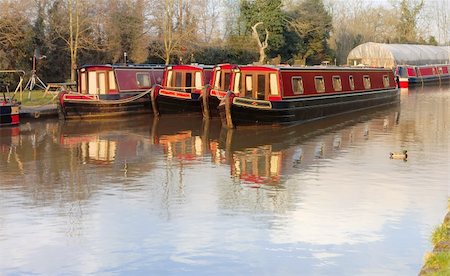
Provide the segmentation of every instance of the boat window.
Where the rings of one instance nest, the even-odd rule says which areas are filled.
[[[87,88],[87,84],[86,73],[84,72],[80,74],[80,83],[81,91],[79,91],[83,94],[86,94],[87,93],[86,88]]]
[[[137,86],[140,87],[150,87],[151,85],[150,81],[150,77],[148,73],[137,73],[136,76],[137,82]]]
[[[240,90],[240,81],[241,73],[235,73],[234,84],[234,90],[233,88],[234,93],[239,94]]]
[[[261,99],[262,101],[265,97],[266,83],[266,76],[264,75],[257,75],[258,86],[257,87],[257,92],[256,99]]]
[[[180,72],[175,72],[175,78],[174,82],[172,86],[176,88],[182,87],[182,73]]]
[[[371,84],[370,77],[368,75],[364,75],[363,78],[364,87],[365,89],[369,89],[371,88]]]
[[[187,72],[185,76],[185,86],[184,84],[185,88],[186,86],[185,91],[190,92],[191,92],[192,88],[193,86],[194,88],[194,84],[192,82],[192,74],[191,72]],[[177,87],[181,87],[184,85],[180,85]]]
[[[228,90],[230,87],[231,73],[229,72],[224,72],[224,80],[223,84],[224,83],[223,87],[220,87],[224,90]]]
[[[320,93],[320,92],[324,92],[325,91],[325,87],[324,78],[321,76],[317,76],[319,77],[315,77],[315,85],[316,91]]]
[[[168,70],[167,73],[167,78],[166,85],[169,87],[175,86],[173,84],[172,74],[173,76],[172,71],[173,70]]]
[[[91,94],[98,94],[97,91],[97,75],[95,71],[92,71],[88,72],[88,93]]]
[[[340,76],[333,76],[333,87],[335,91],[342,91],[342,85]]]
[[[220,89],[221,87],[221,72],[222,71],[218,70],[215,72],[215,76],[214,87],[216,89]]]
[[[292,80],[293,93],[296,94],[303,94],[304,92],[303,82],[302,77],[293,77]]]
[[[273,95],[279,95],[278,82],[277,74],[271,73],[269,74],[270,84],[270,94]]]
[[[98,74],[98,93],[101,94],[105,94],[106,92],[106,72],[101,72],[99,73]]]
[[[245,95],[242,95],[245,97],[252,96],[253,88],[253,79],[252,75],[246,75],[245,78]]]
[[[349,77],[349,81],[350,89],[353,90],[355,89],[354,80],[353,76],[351,74]]]
[[[116,89],[116,85],[114,71],[109,71],[109,77],[108,75],[109,85],[109,89],[114,90]]]
[[[385,88],[389,87],[390,82],[389,81],[388,75],[383,75],[383,83]]]
[[[202,80],[202,76],[201,72],[195,72],[195,85],[196,89],[202,89],[203,87]]]

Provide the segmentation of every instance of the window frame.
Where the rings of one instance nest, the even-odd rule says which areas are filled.
[[[371,89],[371,80],[369,75],[363,75],[363,83],[364,87],[366,90]]]
[[[294,95],[300,95],[304,94],[304,87],[303,80],[302,76],[294,76],[291,78],[292,90]],[[295,84],[297,80],[301,84],[296,87],[301,88],[300,90],[295,90],[296,86]]]
[[[324,93],[326,91],[325,86],[325,80],[323,76],[315,76],[314,79],[315,89],[317,93]],[[322,89],[319,89],[320,88]]]
[[[342,91],[342,83],[341,76],[335,75],[336,76],[332,76],[332,82],[334,91],[338,91],[336,92]]]

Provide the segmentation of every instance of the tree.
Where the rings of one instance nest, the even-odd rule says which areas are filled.
[[[284,45],[283,26],[285,23],[285,15],[282,10],[282,0],[243,0],[240,4],[242,20],[245,24],[246,35],[250,35],[254,33],[252,27],[259,22],[264,22],[264,27],[270,35],[267,42],[267,52],[270,57],[277,55],[280,50]],[[266,32],[257,40],[260,41],[264,41]]]
[[[301,64],[307,64],[307,59],[311,59],[311,62],[316,62],[321,59],[329,56],[330,49],[327,40],[330,36],[330,32],[332,29],[332,19],[325,9],[322,0],[306,0],[288,12],[288,19],[289,27],[300,39],[297,44],[297,53],[295,56],[296,59],[300,60]]]
[[[400,20],[396,27],[398,38],[399,43],[412,43],[418,41],[417,30],[416,21],[417,23],[418,16],[422,10],[424,5],[424,1],[420,0],[420,2],[409,0],[401,0],[399,9],[400,13]]]
[[[108,7],[107,9],[109,16],[105,19],[106,31],[106,46],[113,63],[115,63],[122,59],[125,52],[133,63],[142,63],[146,61],[148,56],[148,51],[149,39],[144,29],[145,20],[143,11],[145,10],[145,5],[143,0],[126,1],[114,0],[107,3]]]
[[[257,27],[262,24],[263,24],[263,22],[259,22],[252,26],[252,35],[257,42],[259,49],[259,59],[258,63],[261,64],[266,60],[266,56],[265,51],[268,46],[269,33],[267,29],[265,29],[265,37],[264,41],[262,41],[260,40],[260,36],[257,30]]]
[[[23,1],[16,2],[9,2],[11,1],[0,2],[0,62],[3,68],[25,69],[28,70],[31,66],[31,61],[30,59],[32,55],[31,43],[32,37],[32,24],[26,19],[30,18],[30,11],[22,8],[23,6],[31,5],[30,1]]]
[[[194,1],[178,0],[169,0],[159,1],[155,0],[152,4],[153,10],[151,23],[157,35],[154,39],[150,48],[152,54],[164,60],[166,64],[170,63],[172,59],[176,57],[178,61],[182,63],[184,58],[191,56],[192,50],[197,43],[198,39],[198,28],[196,16],[198,9],[198,2]]]
[[[388,43],[397,40],[396,35],[395,26],[398,21],[398,14],[394,9],[383,6],[372,6],[371,3],[364,0],[355,0],[347,2],[339,2],[330,0],[326,6],[333,18],[333,28],[329,41],[330,47],[334,49],[338,64],[346,63],[348,54],[352,49],[360,44],[371,41],[371,42]]]

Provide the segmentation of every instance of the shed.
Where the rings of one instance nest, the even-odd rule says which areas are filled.
[[[392,68],[398,65],[416,65],[439,64],[450,64],[450,46],[444,46],[421,45],[413,44],[389,44],[368,42],[358,46],[351,50],[347,58],[347,63],[350,65],[355,65],[362,64],[371,66]]]

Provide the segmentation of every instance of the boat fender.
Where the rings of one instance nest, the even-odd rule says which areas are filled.
[[[202,101],[203,109],[202,107],[203,118],[205,119],[210,118],[209,103],[210,90],[211,86],[206,84],[202,91],[202,93],[200,97],[202,97]]]
[[[154,115],[155,116],[159,116],[159,110],[157,104],[156,98],[158,94],[160,87],[159,85],[154,85],[150,91],[151,102]]]
[[[41,113],[39,111],[35,111],[37,112],[34,112],[34,118],[37,119],[40,117]]]
[[[232,91],[228,91],[226,95],[224,100],[225,102],[225,108],[226,124],[227,128],[231,129],[234,128],[234,125],[232,121],[231,111],[231,107],[233,100],[234,96],[235,96],[233,92]]]

